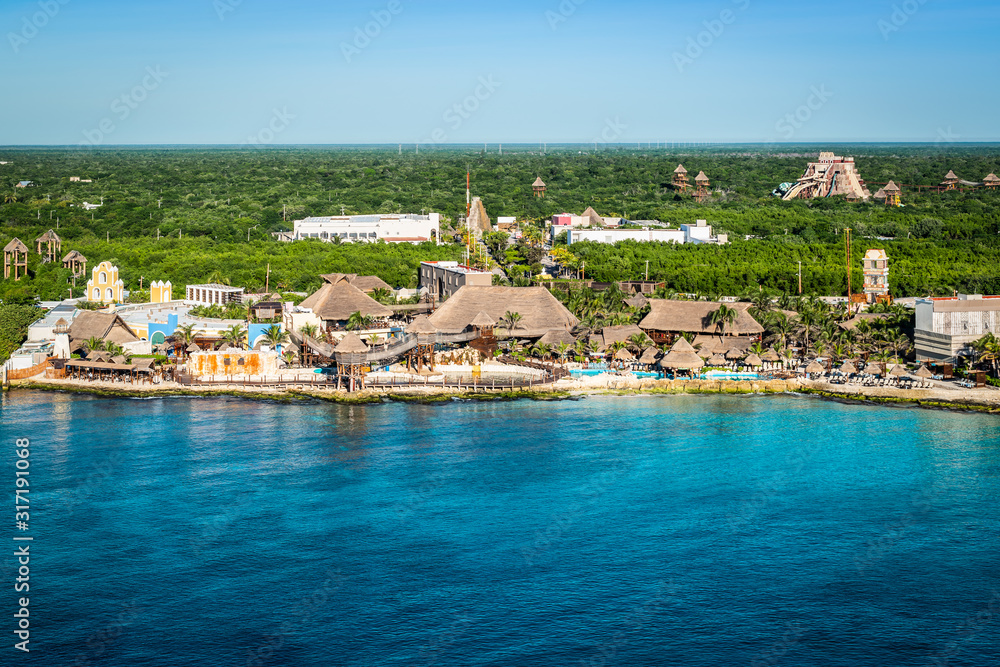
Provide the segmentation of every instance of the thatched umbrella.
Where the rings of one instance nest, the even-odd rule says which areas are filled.
[[[640,363],[648,366],[653,365],[656,361],[658,357],[658,350],[654,347],[648,347],[642,354],[639,359]]]
[[[436,334],[438,330],[430,321],[426,314],[419,315],[405,327],[404,332],[412,334],[425,335]]]
[[[126,357],[123,355],[119,355],[112,357],[111,362],[115,364],[124,365],[126,362]]]
[[[821,364],[814,360],[813,362],[806,366],[805,372],[809,374],[821,374],[825,373],[825,367]]]
[[[230,349],[232,347],[228,341],[224,341],[217,349],[217,351],[226,351]]]
[[[705,363],[696,353],[694,349],[688,341],[682,337],[677,340],[670,350],[659,362],[660,367],[665,369],[686,370],[695,370],[704,367]]]
[[[698,356],[704,359],[712,358],[715,353],[710,349],[704,346],[701,349],[697,351]]]
[[[554,346],[564,343],[571,346],[575,344],[576,340],[571,333],[563,329],[555,329],[549,331],[539,339],[538,343]]]
[[[889,370],[889,374],[896,377],[901,377],[907,375],[907,371],[905,367],[901,364],[896,364]]]
[[[190,354],[191,353],[200,352],[201,348],[195,343],[193,342],[186,348],[186,352]]]
[[[745,359],[743,363],[748,366],[758,368],[763,366],[763,362],[760,357],[753,353],[750,353]]]
[[[769,348],[760,359],[765,362],[772,363],[780,362],[781,358],[773,348]]]
[[[880,365],[874,362],[870,362],[864,369],[864,373],[871,375],[882,375],[883,371]]]
[[[621,361],[630,361],[635,359],[635,355],[630,351],[625,348],[620,348],[614,355],[614,359]]]
[[[724,366],[728,363],[724,356],[720,354],[715,354],[706,361],[707,365],[712,366]]]
[[[921,365],[919,369],[913,374],[916,376],[925,379],[933,377],[933,372],[929,370],[925,365]]]
[[[353,333],[347,333],[334,348],[333,352],[339,354],[366,354],[370,349],[359,336]]]
[[[850,361],[845,361],[839,369],[841,373],[848,375],[852,375],[857,373],[857,369],[855,365]]]
[[[737,348],[733,347],[725,353],[725,357],[729,360],[735,360],[742,359],[745,355],[745,353]]]
[[[484,311],[480,311],[472,320],[470,323],[471,326],[479,328],[487,328],[496,326],[497,322]]]

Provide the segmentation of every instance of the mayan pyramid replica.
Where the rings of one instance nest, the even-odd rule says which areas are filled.
[[[783,200],[788,201],[795,199],[823,198],[831,196],[844,196],[850,201],[866,201],[872,196],[857,171],[853,157],[846,158],[835,155],[831,152],[821,152],[817,162],[809,163],[803,176],[795,183],[786,188],[784,183],[780,191]]]
[[[468,219],[468,228],[477,238],[481,238],[483,234],[492,231],[492,224],[480,197],[473,197],[471,201],[469,218]]]

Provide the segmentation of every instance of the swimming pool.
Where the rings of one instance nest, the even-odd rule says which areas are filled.
[[[570,373],[572,377],[591,377],[614,372],[600,369],[583,369],[581,370],[571,370]],[[629,373],[641,378],[654,378],[659,377],[659,373],[636,371],[634,371]]]
[[[759,375],[756,373],[747,372],[743,373],[720,371],[709,371],[701,375],[702,379],[719,380],[755,380],[759,379]]]

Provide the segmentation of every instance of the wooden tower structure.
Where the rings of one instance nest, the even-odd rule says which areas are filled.
[[[36,240],[37,253],[44,256],[44,262],[55,262],[61,251],[61,240],[54,230],[50,229]],[[43,245],[46,247],[43,252]]]
[[[421,314],[414,319],[405,329],[406,334],[416,335],[416,346],[410,352],[407,359],[407,364],[411,371],[415,365],[419,373],[425,365],[433,371],[434,367],[434,355],[438,330],[430,321],[427,315]]]
[[[886,206],[901,206],[901,188],[891,180],[883,189],[886,196],[885,201]]]
[[[1000,185],[1000,179],[994,173],[990,173],[989,175],[984,178],[983,182],[985,187],[990,190],[996,190]]]
[[[10,278],[12,273],[15,281],[19,281],[22,276],[27,276],[27,261],[29,249],[25,244],[15,237],[4,247],[4,279]]]
[[[685,192],[690,185],[688,179],[688,172],[681,163],[674,171],[672,184],[675,190]]]
[[[704,172],[705,171],[700,171],[698,175],[695,178],[696,190],[694,195],[697,201],[700,203],[707,199],[709,195],[710,180]]]
[[[62,264],[64,268],[71,270],[74,278],[82,277],[86,272],[87,259],[78,250],[71,250],[62,260]]]
[[[946,191],[950,190],[954,190],[958,188],[959,183],[960,179],[954,172],[955,171],[950,170],[941,185]]]
[[[496,321],[484,311],[480,311],[470,323],[476,333],[476,338],[470,342],[469,346],[483,353],[487,358],[491,358],[497,347],[497,340],[495,334]]]
[[[538,176],[532,185],[533,192],[535,197],[540,197],[544,198],[546,194],[547,185]]]
[[[364,368],[367,364],[368,347],[358,335],[349,332],[333,349],[335,360],[337,365],[338,389],[341,379],[346,379],[348,392],[353,392],[359,389],[364,389]]]

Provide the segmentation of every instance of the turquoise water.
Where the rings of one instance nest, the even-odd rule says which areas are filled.
[[[570,371],[572,377],[592,377],[607,373],[614,373],[615,371],[602,370],[596,369],[578,369]],[[641,378],[653,378],[660,377],[658,373],[653,372],[631,371],[632,374]]]
[[[505,665],[995,665],[1000,641],[1000,519],[1000,440],[995,416],[852,406],[793,396],[590,397],[580,401],[349,406],[255,402],[229,398],[126,400],[15,391],[0,398],[7,484],[13,488],[13,438],[31,437],[31,654],[21,655],[7,645],[4,665]],[[8,584],[0,598],[10,643],[15,596]],[[7,582],[15,576],[12,556],[0,561]]]

